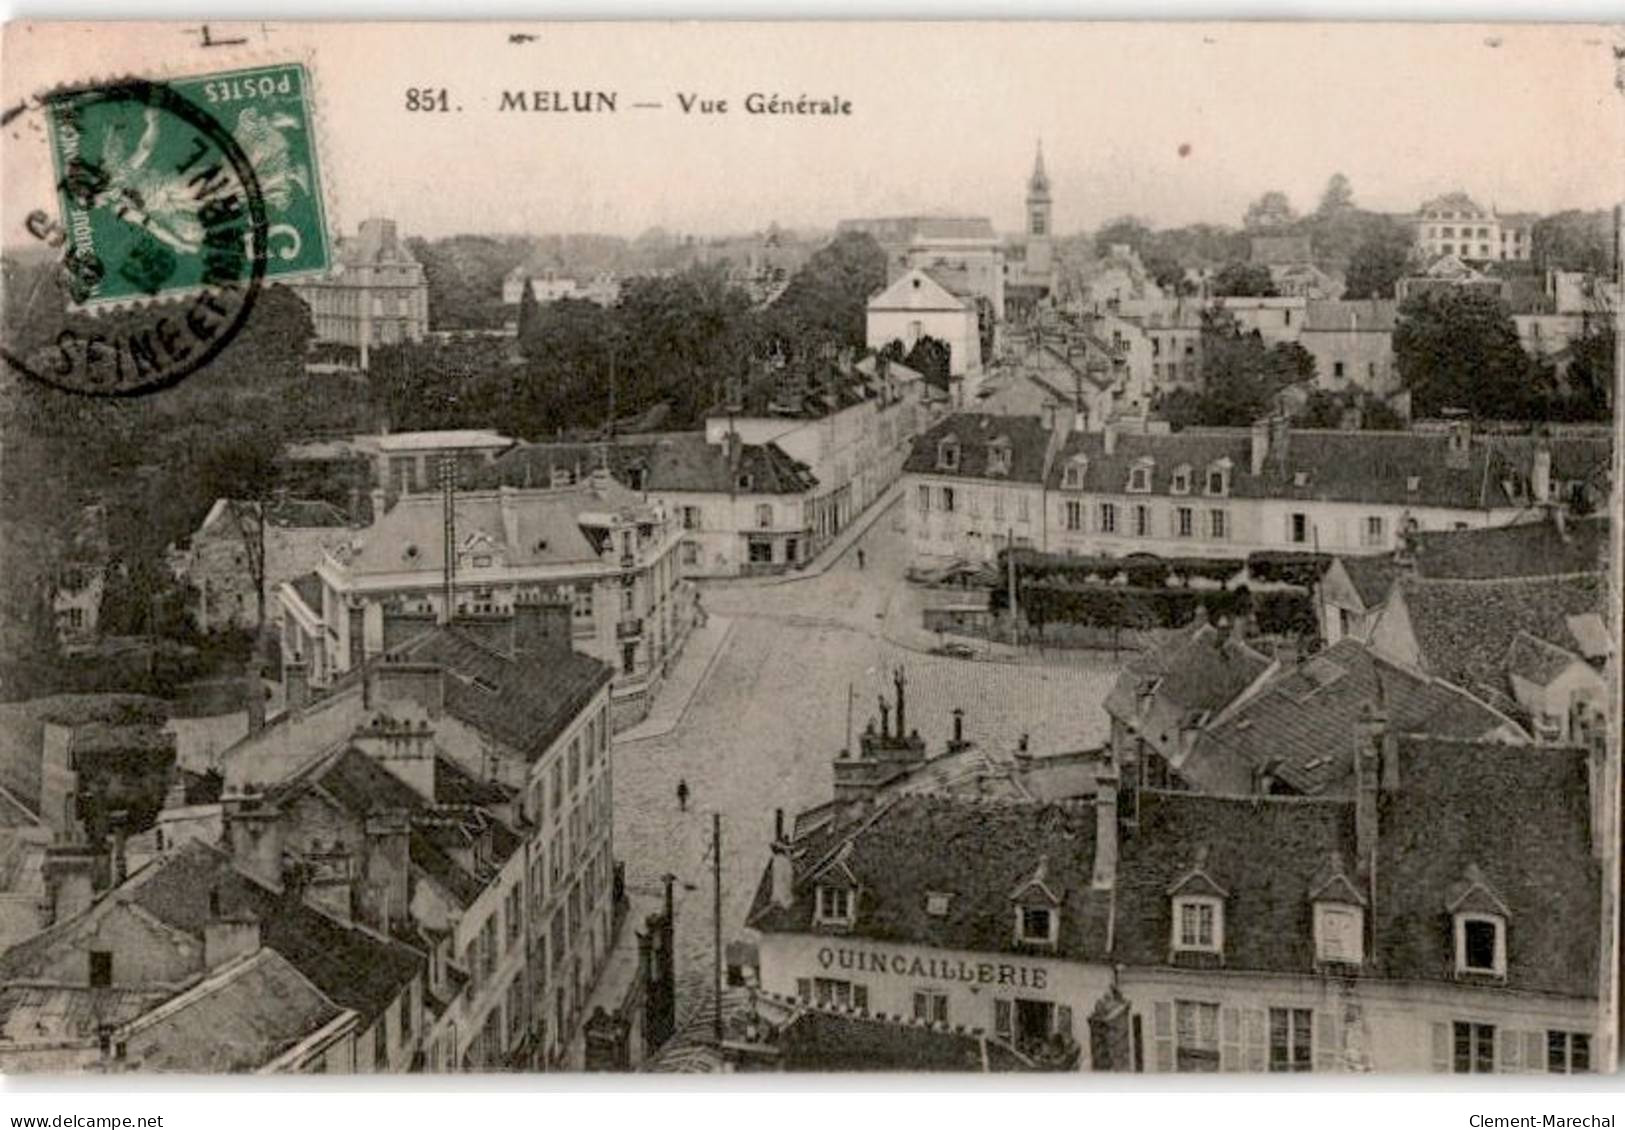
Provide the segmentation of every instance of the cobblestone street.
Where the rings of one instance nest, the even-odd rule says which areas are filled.
[[[678,725],[664,735],[615,747],[615,844],[634,892],[654,892],[668,869],[680,879],[678,909],[679,1015],[685,1017],[709,994],[712,924],[711,867],[708,851],[712,811],[723,813],[723,941],[743,936],[743,920],[768,857],[775,806],[793,813],[823,803],[832,796],[831,760],[846,741],[849,685],[854,687],[853,730],[877,714],[876,695],[890,692],[890,672],[900,663],[908,680],[908,725],[919,730],[933,755],[940,752],[950,732],[952,709],[964,707],[967,738],[1007,748],[1029,732],[1034,751],[1078,749],[1102,743],[1108,734],[1101,703],[1117,670],[1109,655],[1049,663],[1003,663],[930,656],[893,642],[907,637],[889,628],[886,613],[903,585],[904,545],[886,514],[863,537],[867,568],[859,570],[850,551],[821,577],[772,585],[723,584],[705,589],[705,607],[734,619],[733,634]],[[687,813],[677,809],[677,782],[686,781],[691,792]]]

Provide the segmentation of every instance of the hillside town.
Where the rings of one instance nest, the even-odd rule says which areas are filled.
[[[1339,173],[1312,214],[1266,192],[1236,228],[1161,231],[1131,216],[1082,232],[1041,144],[1008,178],[1022,230],[958,211],[846,218],[831,231],[420,239],[387,217],[368,218],[337,248],[342,271],[269,289],[220,369],[122,417],[24,380],[7,385],[6,652],[0,664],[0,1072],[964,1071],[1043,1072],[1589,1073],[1615,1067],[1620,777],[1613,394],[1621,302],[1618,216],[1510,212],[1454,189],[1398,214],[1362,210]],[[35,332],[11,302],[38,263],[7,254],[7,335]]]

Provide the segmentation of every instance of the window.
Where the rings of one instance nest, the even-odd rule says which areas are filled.
[[[913,995],[913,1015],[914,1019],[935,1024],[946,1024],[948,1020],[948,996],[944,993],[929,991],[916,991]]]
[[[1217,1072],[1219,1068],[1218,1023],[1219,1006],[1216,1002],[1175,1001],[1176,1033],[1176,1070],[1180,1072]]]
[[[1362,529],[1362,545],[1369,547],[1379,547],[1385,544],[1385,519],[1381,516],[1374,515],[1366,517]]]
[[[373,1055],[374,1065],[382,1065],[387,1063],[387,1050],[386,1019],[384,1015],[380,1015],[374,1028]]]
[[[682,528],[686,530],[697,530],[702,528],[701,509],[696,506],[682,506],[681,511],[681,520]]]
[[[1219,509],[1209,510],[1209,519],[1210,537],[1215,540],[1224,540],[1227,536],[1227,512]]]
[[[919,512],[929,512],[931,508],[931,487],[927,485],[919,485],[917,494],[918,508]]]
[[[941,441],[939,445],[938,467],[943,470],[954,471],[959,468],[959,448],[957,442],[949,438]]]
[[[1335,378],[1340,379],[1344,378],[1345,374],[1345,363],[1342,361],[1335,361],[1333,365],[1333,374]]]
[[[1458,914],[1455,921],[1457,972],[1500,976],[1505,974],[1504,921],[1497,916]]]
[[[941,509],[946,512],[953,512],[955,509],[955,492],[953,487],[943,487],[941,490]]]
[[[1547,1071],[1554,1073],[1585,1073],[1591,1070],[1589,1035],[1583,1033],[1552,1030],[1547,1032]]]
[[[820,923],[850,925],[852,921],[852,891],[847,887],[819,886],[818,893],[816,920]]]
[[[816,978],[813,983],[813,999],[819,1005],[825,1007],[855,1008],[861,1011],[867,1011],[868,1005],[867,986],[846,981],[824,978]]]
[[[1145,492],[1150,490],[1150,481],[1151,469],[1146,466],[1137,466],[1132,468],[1130,473],[1129,490],[1133,492]]]
[[[1004,491],[995,489],[992,493],[992,500],[993,504],[992,511],[993,517],[996,522],[1003,522],[1005,518],[1005,504]]]
[[[1193,509],[1189,507],[1179,507],[1176,511],[1176,526],[1177,536],[1184,538],[1189,538],[1193,536]]]
[[[1073,500],[1065,502],[1064,506],[1065,514],[1065,528],[1070,531],[1079,531],[1083,529],[1083,506],[1081,502]]]
[[[1308,524],[1307,515],[1303,513],[1291,513],[1289,517],[1289,540],[1294,544],[1304,544],[1308,539]]]
[[[1115,503],[1104,502],[1099,505],[1099,532],[1108,534],[1116,532],[1117,524],[1117,508]]]
[[[89,984],[91,988],[108,987],[112,985],[113,955],[111,951],[99,950],[91,950],[89,954]]]
[[[1269,1070],[1273,1072],[1307,1072],[1312,1070],[1312,1009],[1271,1008],[1270,1013],[1270,1047]]]
[[[575,585],[572,602],[573,615],[576,620],[591,620],[593,613],[593,588],[590,582]]]
[[[560,908],[554,914],[550,921],[549,928],[552,969],[557,970],[562,964],[566,947],[566,918],[564,909]]]
[[[1216,469],[1208,471],[1207,482],[1207,494],[1212,495],[1224,495],[1226,491],[1226,477],[1223,469]]]
[[[1016,940],[1027,944],[1054,945],[1058,939],[1059,914],[1057,910],[1049,907],[1024,906],[1017,909],[1016,932]]]
[[[1133,507],[1133,530],[1136,537],[1149,537],[1151,524],[1150,515],[1150,510],[1148,506],[1141,504]]]
[[[681,548],[681,555],[682,564],[686,566],[697,566],[700,560],[699,545],[693,542],[684,541]]]
[[[519,942],[522,926],[521,889],[516,885],[508,893],[505,899],[505,925],[506,945],[510,948]]]
[[[993,475],[999,475],[1008,474],[1010,468],[1011,450],[1007,443],[1000,441],[996,441],[988,447],[988,474]]]
[[[410,988],[399,997],[398,1022],[399,1041],[403,1046],[409,1042],[413,1029],[413,1019],[411,993]]]
[[[1315,909],[1315,931],[1317,959],[1322,962],[1358,964],[1363,960],[1363,913],[1358,908],[1344,905],[1317,905]]]
[[[1190,486],[1190,469],[1186,467],[1175,468],[1172,476],[1171,491],[1175,494],[1185,494],[1189,492]]]
[[[568,772],[569,786],[573,794],[579,783],[581,766],[580,737],[579,735],[571,741],[568,758]]]
[[[1025,492],[1017,495],[1017,518],[1019,522],[1026,523],[1030,522],[1029,500]]]
[[[1173,949],[1219,953],[1222,949],[1222,904],[1218,898],[1207,896],[1175,898],[1174,902],[1174,926]]]
[[[773,561],[772,541],[757,538],[749,540],[747,548],[749,562],[753,564],[768,564]]]
[[[773,508],[771,504],[757,504],[756,509],[756,524],[758,528],[770,528],[774,525],[773,514]]]
[[[1494,1073],[1495,1025],[1459,1022],[1454,1022],[1453,1069],[1455,1073]]]

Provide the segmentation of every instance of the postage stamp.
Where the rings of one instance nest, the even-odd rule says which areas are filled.
[[[300,63],[197,75],[164,83],[128,82],[64,92],[50,98],[48,118],[62,224],[70,235],[69,263],[74,301],[84,307],[144,298],[190,294],[206,287],[248,282],[256,260],[263,259],[263,278],[272,281],[325,272],[331,261],[305,68]]]

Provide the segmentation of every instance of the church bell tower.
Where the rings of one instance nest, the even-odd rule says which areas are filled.
[[[1049,181],[1044,164],[1041,140],[1038,146],[1032,173],[1029,179],[1026,199],[1027,211],[1027,236],[1031,239],[1048,239],[1052,236],[1051,217],[1052,201]]]

